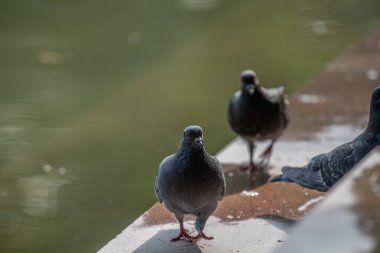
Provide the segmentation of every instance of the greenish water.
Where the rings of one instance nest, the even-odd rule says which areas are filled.
[[[52,0],[1,0],[0,8],[0,252],[94,252],[105,244],[155,202],[153,187],[156,169],[162,158],[176,150],[184,127],[190,124],[198,124],[204,127],[208,153],[214,153],[234,137],[226,122],[226,109],[229,97],[239,86],[239,74],[242,69],[255,68],[263,85],[271,86],[286,82],[288,92],[303,84],[324,68],[326,63],[341,53],[378,24],[380,19],[380,2],[376,0],[346,1],[289,0],[285,1],[161,0],[64,1]]]

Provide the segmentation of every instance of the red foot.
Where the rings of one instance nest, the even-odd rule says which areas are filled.
[[[202,232],[201,232],[196,236],[191,238],[192,242],[194,242],[194,243],[201,239],[209,240],[213,240],[215,238],[207,236]]]
[[[253,163],[250,163],[246,166],[244,166],[240,167],[240,171],[243,171],[241,172],[245,171],[250,172],[254,170],[255,166]]]
[[[187,233],[184,229],[181,229],[179,235],[176,237],[172,239],[171,238],[171,242],[174,242],[182,239],[183,238],[185,240],[192,241],[193,237],[188,234]]]

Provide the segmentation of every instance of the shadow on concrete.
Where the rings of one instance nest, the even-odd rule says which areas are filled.
[[[285,218],[281,216],[269,215],[264,215],[262,216],[258,216],[257,218],[265,219],[267,222],[281,230],[287,233],[289,233],[289,232],[293,226],[297,224],[298,222],[297,220],[289,219]]]
[[[170,240],[178,235],[179,229],[171,229],[169,230],[162,230],[149,239],[143,244],[138,248],[133,251],[133,253],[176,253],[180,252],[197,253],[203,252],[202,251],[197,244],[188,242],[182,240],[175,242],[171,242]]]

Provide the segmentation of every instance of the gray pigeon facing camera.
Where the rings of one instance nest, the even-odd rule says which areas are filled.
[[[308,164],[302,168],[286,166],[282,168],[283,174],[275,177],[270,181],[275,182],[279,181],[290,182],[294,182],[305,187],[322,191],[327,191],[348,172],[367,154],[380,143],[380,86],[373,91],[370,107],[369,123],[365,131],[353,140],[336,148],[330,152],[313,157]]]
[[[182,238],[193,242],[202,238],[210,241],[213,237],[206,236],[203,231],[207,220],[217,207],[219,201],[223,198],[225,191],[225,180],[221,164],[216,158],[208,154],[204,148],[203,141],[203,131],[201,127],[197,126],[188,126],[184,131],[180,148],[176,153],[165,158],[160,164],[156,178],[155,187],[156,195],[159,201],[164,203],[168,210],[174,214],[180,225],[180,234],[171,241],[177,241]],[[188,234],[184,228],[183,221],[185,214],[191,214],[196,216],[195,227],[199,235],[193,237]]]

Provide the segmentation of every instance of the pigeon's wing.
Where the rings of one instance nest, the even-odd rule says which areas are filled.
[[[218,177],[218,181],[219,185],[218,192],[219,190],[218,195],[219,195],[218,200],[222,200],[225,194],[226,188],[226,184],[223,169],[221,164],[217,158],[215,157],[210,156],[212,160],[213,164],[213,167],[216,168]]]
[[[289,123],[289,118],[287,109],[288,101],[287,103],[287,98],[284,92],[284,86],[281,86],[277,88],[264,89],[266,88],[262,87],[261,86],[262,92],[263,96],[264,94],[265,100],[270,103],[266,105],[270,109],[273,116],[273,120],[276,131],[276,133],[274,139],[275,139],[280,136]]]
[[[285,86],[279,86],[281,87],[267,89],[263,87],[260,88],[263,90],[263,94],[265,94],[266,99],[272,103],[275,104],[281,104],[285,102],[284,87]]]
[[[310,161],[304,168],[285,167],[282,169],[283,175],[274,178],[270,181],[280,181],[295,182],[303,186],[321,191],[327,191],[349,171],[367,154],[377,145],[366,141],[365,133],[363,133],[354,140],[345,144],[339,146],[328,153],[323,154],[313,157]]]
[[[236,115],[239,111],[239,107],[238,109],[239,102],[241,95],[241,91],[237,91],[231,98],[229,104],[229,110],[228,119],[231,125],[234,124],[235,118],[238,116]]]
[[[155,193],[157,198],[160,203],[162,203],[163,200],[161,199],[160,194],[158,183],[159,180],[161,180],[161,178],[163,175],[163,171],[166,170],[172,166],[174,155],[173,155],[166,157],[160,164],[158,170],[155,181]]]
[[[329,188],[326,184],[325,180],[320,169],[313,170],[309,165],[302,169],[298,175],[297,177],[294,177],[298,168],[287,167],[283,168],[284,175],[287,175],[288,178],[292,178],[293,180],[292,181],[297,183],[302,186],[309,188],[318,190],[324,192],[328,190]]]
[[[336,148],[326,155],[327,157],[325,164],[321,169],[323,177],[324,177],[326,182],[330,187],[338,181],[348,172],[366,155],[377,145],[373,143],[365,141],[365,135],[360,135],[354,140],[348,143],[342,145]]]
[[[330,189],[333,185],[343,177],[350,168],[352,168],[357,160],[355,154],[355,150],[353,147],[354,142],[350,142],[337,147],[337,148],[328,153],[321,154],[312,158],[305,168],[297,174],[294,169],[286,166],[283,170],[284,175],[292,181],[297,183],[303,186],[321,191],[326,191]]]
[[[279,102],[280,106],[280,110],[285,117],[286,122],[286,126],[287,125],[289,121],[288,116],[287,108],[289,104],[289,101],[287,96],[284,91],[285,90],[285,86],[281,85],[283,86],[281,86],[277,88],[278,92],[278,94],[277,98]]]
[[[226,184],[223,170],[221,165],[219,162],[220,168],[219,168],[221,172],[220,174],[221,180],[221,185],[220,189],[219,200],[222,200],[225,194],[226,188]]]
[[[158,178],[158,174],[157,172],[155,183],[155,191],[156,197],[160,203],[162,203],[162,199],[160,198],[159,189],[157,185]]]

